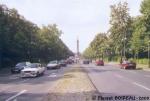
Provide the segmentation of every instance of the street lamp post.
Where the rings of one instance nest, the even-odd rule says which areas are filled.
[[[125,47],[126,36],[123,40],[122,38],[123,44],[123,54],[125,60],[126,57],[126,45]]]

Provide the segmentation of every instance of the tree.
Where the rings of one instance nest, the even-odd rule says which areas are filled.
[[[112,42],[115,49],[115,53],[122,53],[123,45],[124,43],[124,47],[126,45],[127,47],[127,43],[130,41],[131,33],[131,20],[132,22],[131,18],[129,14],[129,10],[127,6],[128,6],[127,2],[121,3],[121,2],[119,3],[111,6],[111,18],[110,22],[111,26],[109,30],[110,34],[110,39],[112,39]]]
[[[93,59],[95,55],[94,52],[94,51],[91,47],[90,45],[88,48],[87,47],[83,53],[83,57],[87,59]]]
[[[74,55],[73,54],[69,49],[63,42],[60,38],[62,31],[58,29],[56,24],[48,25],[49,26],[44,26],[41,28],[40,28],[35,24],[27,20],[17,12],[17,10],[8,8],[4,5],[0,5],[0,67],[5,67],[17,63],[15,62],[25,61],[38,62],[38,60],[43,60],[41,61],[46,62],[55,59],[59,59],[66,58],[70,55]]]
[[[105,33],[100,33],[98,34],[97,34],[92,42],[91,42],[89,47],[84,51],[83,55],[88,58],[94,58],[92,57],[98,58],[102,58],[103,60],[104,56],[106,49],[107,44],[106,46],[107,37]]]
[[[145,27],[145,34],[146,38],[145,36],[145,41],[147,44],[148,47],[148,42],[150,39],[150,0],[143,0],[141,5],[141,9],[140,10],[143,15],[142,14],[143,17],[143,21],[144,19],[143,23]]]
[[[145,39],[145,35],[144,34],[146,29],[143,21],[144,21],[142,16],[140,16],[136,17],[133,21],[132,28],[133,26],[133,31],[131,41],[130,40],[131,46],[131,50],[133,51],[134,55],[134,57],[135,59],[139,57],[138,56],[139,52],[144,52],[142,51],[146,50],[144,39]]]

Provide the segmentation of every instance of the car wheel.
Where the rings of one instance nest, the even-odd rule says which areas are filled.
[[[39,72],[37,72],[36,75],[37,78],[39,76]]]
[[[44,72],[42,72],[41,75],[44,75]]]
[[[131,68],[134,69],[136,69],[136,67]]]

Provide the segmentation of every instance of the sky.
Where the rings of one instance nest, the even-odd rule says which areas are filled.
[[[80,52],[82,52],[88,47],[90,43],[94,38],[97,33],[103,32],[107,32],[110,26],[109,24],[110,16],[110,5],[115,4],[116,4],[121,1],[127,1],[128,3],[129,8],[129,12],[131,16],[135,16],[140,15],[140,5],[142,0],[0,0],[0,4],[4,4],[8,7],[10,8],[14,8],[18,10],[19,14],[23,15],[26,19],[36,24],[40,27],[43,25],[53,24],[57,24],[59,29],[63,31],[63,36],[62,34],[61,38],[66,45],[74,52],[76,52],[76,42],[78,36],[79,42]]]

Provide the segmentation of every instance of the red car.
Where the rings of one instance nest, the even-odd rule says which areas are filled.
[[[136,63],[130,61],[126,61],[121,64],[121,69],[136,69]]]
[[[96,63],[97,66],[104,66],[104,61],[102,60],[97,60]]]

